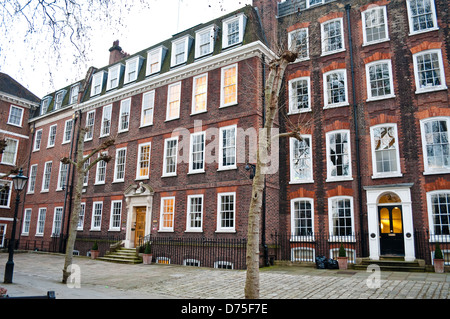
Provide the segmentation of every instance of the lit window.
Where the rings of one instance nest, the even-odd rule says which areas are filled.
[[[161,206],[160,227],[160,231],[173,231],[174,227],[174,215],[175,201],[175,197],[166,197],[161,199]]]
[[[232,65],[222,69],[221,82],[221,107],[224,107],[236,104],[237,102],[237,71],[238,65]]]
[[[180,112],[181,87],[181,82],[179,82],[168,86],[168,99],[167,108],[166,121],[179,118]]]
[[[151,143],[147,143],[143,144],[140,144],[139,147],[138,155],[137,170],[137,174],[136,178],[139,179],[144,179],[149,178],[150,170],[150,163],[151,147]]]
[[[207,107],[207,94],[208,78],[208,74],[204,74],[193,78],[193,97],[192,114],[200,113],[206,111]]]

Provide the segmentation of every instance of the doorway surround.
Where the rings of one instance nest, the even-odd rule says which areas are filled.
[[[124,194],[126,202],[127,215],[126,232],[124,243],[125,248],[135,248],[136,245],[135,240],[135,235],[136,213],[138,208],[146,207],[145,218],[145,236],[151,233],[151,229],[152,211],[154,190],[148,185],[141,182],[137,185],[131,185],[126,189]]]
[[[368,220],[369,244],[369,258],[372,260],[379,260],[381,256],[380,243],[380,226],[378,206],[380,206],[379,201],[382,196],[389,193],[395,194],[400,199],[399,206],[401,204],[404,240],[404,257],[405,261],[415,261],[414,236],[411,197],[411,188],[414,183],[404,183],[402,184],[383,185],[369,186],[365,186],[364,189],[366,191],[368,212],[367,216]]]

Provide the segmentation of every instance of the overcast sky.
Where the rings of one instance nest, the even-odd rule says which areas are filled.
[[[123,50],[130,54],[135,53],[171,37],[174,34],[201,23],[209,21],[252,3],[250,0],[149,0],[150,4],[150,10],[134,6],[126,13],[121,14],[121,22],[125,27],[115,31],[113,27],[100,22],[94,23],[92,34],[93,45],[87,53],[87,63],[74,64],[74,59],[71,52],[73,48],[68,45],[63,46],[60,51],[61,56],[60,63],[55,62],[55,53],[47,49],[46,41],[49,41],[49,36],[34,34],[28,36],[26,41],[19,38],[24,29],[23,26],[14,26],[14,33],[20,35],[8,44],[3,46],[0,52],[0,71],[9,75],[26,87],[33,93],[41,98],[48,94],[77,81],[83,79],[89,66],[102,67],[108,65],[109,49],[115,40],[119,40]]]

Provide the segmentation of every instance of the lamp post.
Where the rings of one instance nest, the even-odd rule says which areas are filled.
[[[5,268],[4,283],[12,283],[13,273],[14,267],[13,256],[14,254],[15,240],[16,224],[19,207],[20,201],[20,193],[24,188],[27,182],[28,177],[24,176],[22,168],[20,168],[18,175],[12,177],[14,187],[17,193],[15,206],[15,210],[12,231],[8,249],[9,255]]]

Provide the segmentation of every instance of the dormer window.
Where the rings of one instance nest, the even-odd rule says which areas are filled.
[[[122,76],[123,68],[124,67],[122,64],[118,64],[109,68],[108,73],[108,78],[106,90],[110,90],[118,87],[120,78],[121,74]]]
[[[54,110],[61,108],[62,104],[63,101],[67,91],[66,90],[62,90],[56,93],[55,101],[55,105]]]
[[[190,36],[186,36],[184,37],[176,40],[172,42],[172,48],[171,65],[172,67],[177,66],[186,62],[188,56],[190,44],[192,42],[192,38]]]
[[[47,113],[49,106],[51,102],[52,98],[53,97],[50,96],[46,97],[42,100],[41,105],[41,115],[45,114],[46,113]]]
[[[71,88],[70,99],[69,104],[73,104],[78,102],[78,97],[80,85],[78,84],[71,86]]]
[[[126,61],[126,65],[125,74],[124,84],[126,84],[131,82],[136,81],[137,78],[139,73],[140,68],[142,64],[143,58],[139,56],[133,58]]]
[[[195,41],[196,45],[195,52],[195,58],[198,58],[212,53],[213,52],[217,26],[213,25],[207,27],[196,32],[196,37]]]
[[[166,48],[162,46],[147,52],[147,61],[146,76],[158,73],[161,71],[161,67],[167,48]]]
[[[223,32],[222,47],[225,48],[241,43],[242,43],[245,29],[246,21],[246,17],[242,12],[241,14],[235,15],[223,21]]]
[[[91,97],[100,94],[103,88],[103,84],[106,73],[105,71],[101,71],[95,74],[94,74],[92,82],[91,93]]]

